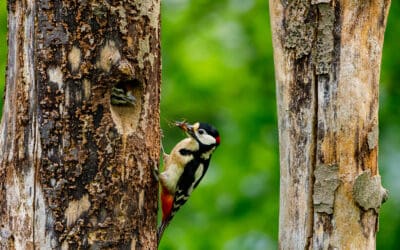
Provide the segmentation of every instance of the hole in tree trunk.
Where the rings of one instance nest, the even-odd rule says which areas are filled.
[[[117,129],[120,134],[130,134],[135,132],[139,122],[142,105],[142,101],[143,87],[142,83],[136,79],[131,80],[125,80],[118,83],[109,91],[113,91],[110,96],[110,105],[112,117]]]

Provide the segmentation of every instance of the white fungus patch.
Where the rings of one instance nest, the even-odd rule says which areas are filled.
[[[91,205],[87,194],[80,199],[81,200],[76,200],[70,201],[68,207],[65,212],[65,216],[67,221],[67,226],[71,226],[84,212],[88,211]]]
[[[110,72],[112,66],[116,64],[121,58],[120,52],[119,51],[114,41],[107,41],[104,46],[101,50],[100,53],[100,57],[96,65],[99,68],[105,71],[106,72]]]
[[[329,3],[332,1],[330,0],[312,0],[311,3],[312,4],[314,5],[322,3]]]
[[[87,79],[83,79],[83,85],[84,97],[87,101],[90,97],[91,93],[91,84],[89,80]]]
[[[144,203],[144,190],[143,190],[139,193],[138,208],[139,206],[140,213],[143,213]]]
[[[70,97],[70,88],[68,84],[67,83],[65,90],[65,104],[68,108],[69,107],[71,102]],[[62,115],[61,109],[60,112]]]
[[[80,65],[81,59],[81,52],[79,48],[75,46],[74,45],[68,55],[68,59],[72,72],[74,72],[78,70]]]
[[[50,67],[47,72],[49,81],[52,82],[57,83],[60,90],[62,88],[63,84],[63,75],[62,71],[60,67]]]

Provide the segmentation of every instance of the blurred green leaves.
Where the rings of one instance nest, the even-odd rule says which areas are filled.
[[[165,0],[162,4],[162,45],[163,73],[161,111],[161,119],[165,137],[164,144],[167,151],[183,136],[175,137],[175,128],[168,127],[168,121],[184,118],[192,122],[198,120],[210,122],[221,131],[221,145],[214,154],[208,173],[185,207],[178,213],[167,230],[161,243],[160,249],[271,249],[276,248],[278,224],[278,196],[279,179],[275,92],[271,40],[267,1],[213,1],[209,0],[191,1]]]
[[[276,111],[271,32],[269,22],[267,1],[258,1],[164,0],[162,6],[162,37],[163,77],[161,110],[162,121],[185,118],[190,121],[205,120],[213,123],[220,129],[222,136],[221,146],[216,152],[209,171],[204,181],[195,192],[188,203],[176,217],[167,231],[161,245],[161,249],[276,249],[278,223],[279,175]],[[383,176],[383,185],[393,193],[399,190],[400,171],[398,169],[400,136],[392,136],[399,134],[400,112],[400,90],[397,83],[400,79],[400,59],[392,54],[398,47],[398,39],[400,32],[400,19],[394,17],[400,12],[400,3],[393,1],[385,41],[382,73],[380,121],[381,136],[380,165]],[[400,195],[391,195],[389,201],[383,205],[377,245],[379,249],[396,249],[396,236],[400,235],[400,216],[389,211],[400,211]],[[164,140],[169,150],[178,139],[170,127],[163,122]]]

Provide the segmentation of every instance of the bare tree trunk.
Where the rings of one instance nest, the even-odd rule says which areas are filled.
[[[390,0],[362,1],[300,0],[286,1],[269,0],[273,35],[279,120],[281,183],[279,244],[281,249],[375,249],[376,234],[378,227],[378,214],[381,203],[387,195],[381,184],[377,164],[378,142],[378,97],[380,66],[384,33]]]
[[[158,165],[160,132],[159,127],[160,43],[159,30],[160,0],[126,1],[104,1],[52,0],[22,1],[8,0],[9,49],[5,103],[1,125],[0,146],[0,249],[156,249],[157,185],[152,176],[151,168]],[[111,88],[117,85],[130,91],[136,99],[135,104],[130,106],[111,106],[110,101]]]

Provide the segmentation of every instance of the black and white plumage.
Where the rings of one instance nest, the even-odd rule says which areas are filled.
[[[163,216],[161,225],[158,230],[158,240],[160,240],[165,229],[175,214],[186,202],[193,191],[198,185],[203,178],[208,169],[212,154],[216,148],[220,143],[220,137],[218,131],[211,125],[199,122],[192,125],[185,122],[179,122],[175,124],[187,133],[188,137],[179,142],[173,149],[170,155],[164,155],[164,171],[159,176],[160,182],[162,187],[161,198]]]

